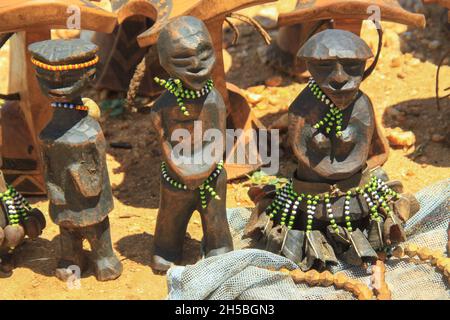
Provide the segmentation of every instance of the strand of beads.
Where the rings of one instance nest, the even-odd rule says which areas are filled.
[[[185,190],[187,190],[187,186],[183,184],[178,182],[170,177],[167,170],[167,166],[165,162],[162,162],[161,167],[161,172],[163,177],[169,184],[175,188]]]
[[[217,200],[221,199],[219,195],[216,192],[213,187],[210,186],[210,183],[219,176],[223,169],[224,164],[223,161],[220,161],[217,166],[217,167],[204,183],[200,186],[200,193],[202,208],[206,209],[207,205],[206,196],[205,191],[208,191],[211,197]]]
[[[17,208],[14,199],[13,195],[12,197],[11,187],[9,187],[4,193],[0,194],[0,198],[2,202],[3,202],[5,207],[8,219],[9,224],[13,226],[18,225],[20,221],[19,208]]]
[[[336,136],[342,136],[342,127],[343,115],[340,109],[336,107],[326,95],[322,91],[315,81],[315,80],[311,78],[308,83],[308,86],[316,98],[324,103],[329,107],[329,111],[327,113],[324,118],[323,118],[312,127],[319,129],[325,127],[326,134],[330,134],[333,128]]]
[[[328,192],[324,197],[324,202],[325,204],[328,217],[330,219],[330,223],[332,227],[335,231],[337,233],[339,233],[339,229],[334,216],[332,208],[332,205],[330,201],[330,195]]]
[[[31,206],[30,205],[26,199],[11,186],[10,185],[9,190],[8,190],[13,198],[13,200],[16,212],[21,216],[22,220],[27,220],[28,218],[28,212],[32,210]]]
[[[220,196],[216,192],[210,184],[213,180],[219,176],[222,171],[224,167],[224,162],[220,161],[217,165],[217,167],[211,174],[203,183],[199,188],[199,191],[201,200],[202,208],[207,208],[206,192],[210,193],[210,196],[217,200],[220,200]],[[187,190],[187,186],[184,184],[176,181],[175,179],[171,178],[168,172],[166,163],[162,161],[161,168],[161,173],[163,177],[169,184],[175,188],[182,190]]]
[[[89,109],[89,107],[81,105],[78,105],[70,103],[64,103],[54,102],[50,105],[54,108],[62,108],[66,109],[84,111],[88,111]]]
[[[208,80],[205,86],[200,90],[193,90],[184,88],[182,83],[180,79],[171,79],[166,80],[155,77],[154,81],[166,89],[177,98],[177,102],[179,106],[181,111],[185,116],[190,116],[189,112],[185,106],[184,99],[194,99],[199,98],[206,95],[210,93],[214,86],[213,80]]]
[[[353,230],[351,222],[350,209],[350,202],[352,195],[352,191],[350,190],[348,191],[347,191],[344,202],[344,217],[347,230],[351,233]]]
[[[319,198],[318,196],[313,196],[309,194],[305,197],[307,197],[307,221],[306,232],[308,233],[312,231],[312,226],[315,212],[316,208]]]

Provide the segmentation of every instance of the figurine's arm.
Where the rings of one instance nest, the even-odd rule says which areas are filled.
[[[364,95],[356,101],[352,114],[346,129],[343,132],[342,136],[336,138],[335,149],[335,155],[330,164],[342,174],[352,174],[365,167],[375,126],[373,106],[367,96]]]
[[[217,114],[216,121],[212,129],[218,129],[221,133],[222,141],[222,145],[223,151],[225,151],[226,135],[226,117],[227,111],[226,106],[223,99],[221,95],[217,90],[213,90],[211,96],[206,99],[204,108],[207,110]],[[218,142],[213,141],[209,141],[204,145],[204,149],[208,145],[210,145]],[[221,153],[220,157],[223,155]]]
[[[150,118],[157,135],[158,139],[160,142],[162,150],[162,152],[166,157],[170,157],[172,153],[173,148],[168,139],[165,138],[166,136],[162,122],[161,114],[159,110],[153,110],[150,115]]]
[[[73,180],[77,188],[83,196],[88,197],[94,197],[99,195],[102,189],[103,177],[103,172],[97,168],[88,168],[86,164],[75,163],[75,164],[70,165],[68,169]]]

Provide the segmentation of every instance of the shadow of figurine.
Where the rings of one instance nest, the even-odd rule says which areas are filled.
[[[61,254],[56,271],[56,276],[64,282],[74,273],[69,267],[76,265],[83,271],[87,268],[87,258],[83,251],[83,238],[90,242],[96,277],[100,281],[114,280],[122,274],[122,265],[115,254],[112,247],[108,214],[113,208],[113,198],[106,163],[106,142],[99,123],[88,115],[88,109],[81,97],[82,92],[95,77],[98,58],[96,54],[98,47],[89,42],[78,39],[72,40],[50,40],[35,43],[29,46],[38,81],[42,91],[52,101],[53,113],[52,118],[40,135],[45,167],[45,177],[49,200],[49,213],[53,222],[60,226],[60,236]]]
[[[120,254],[128,259],[145,266],[152,266],[151,261],[152,261],[153,251],[147,248],[153,248],[154,242],[154,236],[145,232],[143,233],[126,236],[117,242],[117,249]],[[200,256],[201,242],[191,238],[189,234],[186,234],[183,247],[183,256],[179,261],[179,265],[185,265],[194,264],[201,258]],[[158,274],[160,273],[156,270],[153,270]]]
[[[402,225],[412,213],[417,212],[419,204],[412,195],[404,195],[402,184],[397,181],[389,182],[386,173],[379,167],[387,160],[387,147],[374,118],[374,109],[369,97],[359,89],[361,83],[374,68],[370,67],[365,71],[366,61],[374,55],[363,40],[351,32],[340,30],[326,30],[311,37],[299,51],[297,57],[304,60],[312,77],[307,86],[289,107],[289,143],[297,162],[297,167],[290,182],[278,190],[268,186],[250,193],[257,205],[246,228],[246,236],[255,237],[266,244],[266,250],[286,256],[301,266],[305,270],[312,269],[323,270],[337,264],[339,259],[354,265],[374,264],[378,258],[377,252],[386,250],[406,240]]]
[[[169,80],[154,79],[168,90],[155,102],[151,115],[153,125],[158,135],[164,161],[161,168],[161,194],[154,241],[154,254],[152,258],[152,268],[160,272],[166,272],[171,265],[180,261],[182,254],[183,244],[188,223],[194,211],[198,210],[201,216],[204,236],[202,246],[203,253],[207,257],[224,253],[234,250],[226,216],[227,175],[221,160],[224,154],[226,119],[227,113],[225,104],[219,92],[215,89],[211,76],[216,60],[212,41],[207,28],[201,20],[193,17],[179,17],[168,23],[162,30],[159,36],[157,46],[161,65],[171,77]],[[172,141],[172,135],[178,135],[181,131],[189,136],[183,142],[190,150],[181,155],[176,152],[177,145],[180,141]],[[220,141],[203,141],[204,135],[209,128],[218,131]]]

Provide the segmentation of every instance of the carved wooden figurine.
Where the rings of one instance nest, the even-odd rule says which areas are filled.
[[[223,156],[224,144],[216,149],[215,157],[209,160],[201,156],[215,142],[203,142],[203,134],[209,129],[219,130],[223,144],[224,142],[226,122],[226,107],[221,95],[214,87],[211,75],[215,62],[214,48],[208,31],[203,22],[193,17],[179,17],[168,23],[160,33],[157,45],[161,65],[172,78],[167,80],[155,79],[168,90],[156,101],[151,114],[153,124],[158,133],[163,153],[164,161],[162,165],[161,196],[154,241],[154,254],[152,258],[153,269],[157,271],[166,271],[172,263],[176,263],[180,260],[187,226],[193,211],[197,210],[201,213],[204,235],[202,246],[204,254],[208,257],[234,250],[226,216],[226,188],[227,174],[220,160]],[[177,157],[174,149],[178,142],[171,139],[176,130],[183,130],[190,134],[192,151],[185,154],[183,158]],[[200,124],[201,130],[195,129]],[[196,160],[200,154],[200,161]]]
[[[347,0],[297,0],[296,6],[289,12],[283,12],[279,14],[278,21],[279,33],[276,40],[266,52],[266,59],[269,63],[294,76],[303,77],[306,70],[305,62],[296,58],[296,54],[302,45],[314,34],[328,28],[347,30],[359,35],[361,31],[363,20],[369,19],[374,20],[390,21],[421,28],[425,27],[426,22],[424,15],[411,13],[401,7],[397,0],[361,0],[357,1]]]
[[[117,18],[114,14],[101,9],[88,0],[0,0],[0,48],[11,36],[10,45],[10,61],[8,91],[9,95],[0,111],[2,116],[1,128],[4,140],[2,147],[3,163],[2,170],[7,181],[23,194],[42,195],[46,194],[44,179],[42,159],[38,136],[51,118],[52,112],[48,99],[40,92],[38,84],[34,75],[34,71],[27,48],[30,43],[51,39],[51,29],[78,27],[84,30],[91,30],[101,32],[112,32],[116,24]],[[80,26],[75,26],[78,21]]]
[[[54,110],[52,119],[41,133],[46,183],[50,205],[50,215],[54,223],[60,226],[61,255],[56,272],[57,277],[64,281],[72,273],[67,268],[72,265],[78,265],[83,272],[86,266],[86,258],[83,252],[83,239],[87,239],[91,246],[97,279],[101,281],[111,280],[119,277],[122,271],[122,265],[113,251],[111,240],[108,214],[113,208],[113,198],[106,163],[106,142],[99,123],[88,115],[88,108],[83,105],[81,95],[87,84],[94,79],[96,71],[95,66],[98,60],[96,53],[98,49],[94,44],[83,40],[50,40],[31,44],[29,49],[33,56],[32,61],[35,66],[38,80],[42,91],[51,101]]]
[[[364,78],[366,61],[372,57],[372,52],[365,42],[351,32],[340,30],[326,30],[311,37],[298,53],[298,57],[305,60],[312,77],[307,87],[289,107],[289,143],[298,162],[292,181],[277,191],[268,192],[261,199],[246,230],[247,235],[258,234],[261,230],[265,232],[266,248],[272,252],[281,253],[307,269],[313,268],[321,270],[337,262],[337,256],[348,263],[358,265],[374,263],[377,259],[377,251],[381,251],[405,240],[402,224],[409,216],[410,212],[417,212],[418,202],[411,196],[400,195],[401,182],[387,182],[388,178],[382,169],[373,170],[369,163],[369,152],[376,132],[374,110],[369,97],[359,90],[360,84]]]

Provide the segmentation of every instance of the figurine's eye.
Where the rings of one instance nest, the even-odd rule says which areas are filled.
[[[334,64],[333,63],[332,61],[320,61],[319,63],[318,61],[315,65],[320,68],[332,68]]]
[[[347,62],[343,62],[342,65],[345,71],[349,74],[360,73],[363,69],[365,65],[363,62],[357,61],[345,61]]]

